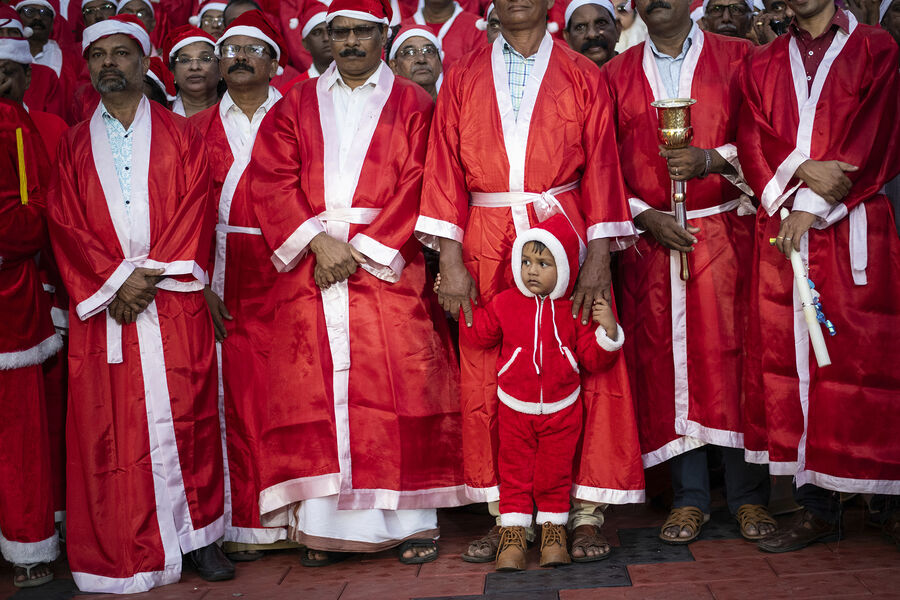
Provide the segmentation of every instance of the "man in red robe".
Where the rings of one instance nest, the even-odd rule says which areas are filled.
[[[469,324],[471,298],[482,304],[514,284],[509,259],[516,234],[560,211],[566,215],[581,239],[583,265],[575,288],[573,316],[588,322],[593,298],[610,292],[609,248],[627,245],[636,233],[626,204],[608,95],[600,86],[600,74],[595,65],[546,33],[547,2],[538,2],[527,10],[501,0],[494,4],[504,31],[492,44],[466,56],[446,75],[437,103],[424,179],[422,212],[416,226],[418,237],[440,251],[441,303],[454,317],[463,311]],[[609,544],[600,535],[603,503],[642,502],[644,482],[631,397],[624,360],[619,360],[608,372],[584,376],[585,432],[575,470],[574,498],[589,502],[573,514],[573,560],[596,560],[609,556]],[[463,454],[468,495],[472,501],[490,501],[492,512],[498,516],[496,350],[483,351],[463,339],[460,344],[463,423]],[[474,562],[491,562],[499,544],[499,526],[469,547],[463,559]]]
[[[443,67],[445,71],[460,58],[466,54],[485,45],[484,37],[476,25],[479,19],[478,13],[467,12],[456,0],[424,0],[412,16],[401,23],[402,27],[417,25],[430,29],[437,38],[443,53]]]
[[[888,200],[881,189],[900,169],[900,85],[897,44],[885,30],[857,23],[856,17],[827,0],[803,2],[787,2],[796,15],[787,33],[756,52],[745,65],[741,83],[745,97],[738,134],[738,147],[746,179],[762,201],[758,211],[745,368],[745,398],[757,434],[745,440],[747,449],[795,478],[798,502],[804,506],[795,524],[758,545],[772,552],[792,551],[840,533],[838,492],[900,495],[900,414],[896,403],[900,380],[895,358],[900,352],[900,304],[900,241],[895,232]],[[812,351],[791,263],[784,257],[798,252],[801,268],[814,283],[834,338],[822,327],[831,365],[820,367]]]
[[[433,102],[417,84],[394,76],[381,59],[391,8],[374,0],[334,0],[327,17],[335,62],[320,77],[297,84],[270,112],[260,130],[241,188],[251,197],[254,221],[241,214],[237,223],[260,229],[278,274],[258,317],[267,321],[269,377],[268,401],[258,403],[262,523],[291,525],[291,538],[308,546],[302,562],[310,567],[328,563],[331,552],[372,552],[399,545],[401,562],[420,563],[436,559],[437,507],[466,504],[459,461],[460,423],[455,366],[441,316],[423,297],[428,285],[421,248],[413,235],[419,203],[423,167]]]
[[[286,528],[263,528],[260,524],[256,470],[249,445],[254,438],[253,405],[265,397],[266,374],[257,349],[265,344],[257,335],[255,307],[264,300],[265,290],[278,273],[273,269],[259,270],[270,254],[258,232],[231,222],[230,216],[235,190],[249,161],[257,131],[264,117],[281,98],[281,94],[268,84],[278,67],[273,47],[275,34],[259,11],[249,11],[235,19],[216,44],[220,68],[228,88],[221,101],[190,119],[205,140],[210,154],[219,158],[211,166],[218,218],[211,282],[205,291],[220,347],[219,375],[220,381],[219,409],[225,455],[225,550],[233,560],[252,560],[262,557],[261,550],[286,537]],[[262,45],[265,52],[258,57],[239,49]]]
[[[215,543],[224,534],[222,449],[216,405],[216,383],[212,326],[202,293],[212,234],[211,180],[203,140],[187,121],[142,96],[150,46],[149,36],[134,16],[122,14],[85,29],[83,43],[94,83],[103,99],[91,119],[70,129],[59,150],[59,171],[48,202],[51,237],[61,276],[70,295],[69,404],[67,427],[67,505],[68,559],[76,583],[82,591],[124,593],[137,592],[180,580],[183,554],[189,554],[202,577],[212,581],[233,577],[233,567]]]
[[[54,528],[50,447],[42,365],[62,348],[62,339],[54,331],[49,312],[49,304],[41,287],[35,255],[46,246],[45,195],[49,172],[49,162],[33,123],[22,106],[3,98],[0,102],[0,222],[0,314],[6,315],[0,322],[0,404],[4,414],[2,430],[3,443],[0,447],[0,478],[3,482],[0,505],[0,554],[14,565],[14,584],[18,587],[31,587],[49,582],[54,577],[49,564],[59,555],[58,537]],[[17,38],[15,53],[9,51],[14,40],[5,40],[0,52],[18,62],[30,59],[27,41]]]
[[[734,142],[741,96],[735,75],[752,47],[750,43],[704,32],[690,19],[688,0],[668,0],[667,6],[654,5],[650,0],[637,0],[636,7],[649,32],[649,39],[608,62],[602,74],[614,102],[622,167],[634,222],[646,234],[623,253],[620,265],[622,322],[626,333],[626,357],[636,402],[644,467],[669,462],[674,492],[673,508],[659,535],[664,542],[682,544],[695,540],[711,509],[706,443],[719,447],[725,466],[728,505],[744,537],[755,540],[774,530],[775,522],[767,512],[769,481],[767,468],[744,461],[741,409],[742,345],[753,226],[752,206],[737,184],[750,191],[738,176],[740,167]],[[679,150],[659,150],[657,110],[650,103],[669,98],[692,98],[693,145]],[[689,228],[679,226],[673,214],[670,179],[688,181],[686,205]],[[687,282],[681,276],[681,252],[686,253],[691,273]]]

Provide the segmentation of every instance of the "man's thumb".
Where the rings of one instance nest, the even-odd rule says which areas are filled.
[[[851,172],[858,171],[859,167],[840,161],[836,161],[840,169],[845,172]]]
[[[351,254],[355,261],[359,264],[364,264],[367,260],[365,256],[357,250],[351,246]]]

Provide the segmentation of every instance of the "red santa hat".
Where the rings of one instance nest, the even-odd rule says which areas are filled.
[[[28,41],[23,37],[8,37],[6,38],[0,38],[0,60],[8,60],[22,64],[32,64],[33,60]],[[0,27],[4,27],[1,23]]]
[[[392,42],[388,59],[393,61],[399,49],[406,40],[413,37],[421,37],[426,39],[435,46],[443,59],[443,54],[441,45],[439,40],[430,30],[423,26],[417,25],[408,25],[400,30]]]
[[[155,56],[150,58],[150,64],[147,76],[156,83],[163,92],[169,102],[176,100],[176,93],[174,76],[164,63],[161,58]]]
[[[208,0],[205,2],[201,3],[198,14],[189,18],[189,23],[194,26],[199,26],[205,12],[209,10],[218,10],[224,12],[227,7],[227,3],[216,0]]]
[[[117,13],[121,11],[124,6],[133,0],[121,0],[116,3],[117,7]],[[155,10],[150,0],[139,0],[144,4],[150,9],[151,13],[155,16]]]
[[[567,7],[565,11],[564,22],[566,28],[568,28],[571,17],[577,9],[590,4],[602,7],[608,11],[612,19],[615,19],[616,13],[616,9],[610,0],[573,0]]]
[[[26,6],[31,5],[36,5],[44,7],[50,10],[54,19],[58,10],[47,0],[23,0],[13,5],[16,11],[17,11]]]
[[[166,60],[170,61],[174,58],[178,51],[186,46],[196,42],[206,42],[215,48],[216,40],[211,35],[195,26],[187,25],[183,25],[170,31],[163,43],[163,56]]]
[[[261,11],[256,9],[246,12],[236,18],[224,32],[216,43],[215,48],[217,55],[221,55],[220,49],[224,41],[229,37],[241,35],[255,38],[265,42],[274,49],[278,63],[277,75],[283,74],[287,59],[287,53],[282,53],[282,48],[286,47],[282,36]]]
[[[24,27],[22,22],[17,12],[11,6],[0,4],[0,28],[17,29],[23,38],[29,38],[33,33],[31,27]]]
[[[333,0],[329,8],[326,19],[326,23],[331,23],[334,18],[340,16],[387,25],[390,25],[394,13],[388,0]]]
[[[301,39],[305,39],[314,28],[321,24],[326,22],[326,17],[328,10],[328,6],[318,1],[312,1],[302,14],[300,19],[294,18],[290,19],[289,26],[292,30],[301,27]]]
[[[140,47],[144,56],[149,56],[152,48],[149,35],[142,22],[135,15],[127,14],[120,14],[94,24],[86,28],[83,33],[82,45],[83,55],[87,52],[90,45],[100,39],[116,34],[123,34],[133,39]]]
[[[491,14],[495,7],[492,1],[487,7],[484,14],[483,18],[478,19],[475,24],[476,28],[482,31],[486,31]]]
[[[578,274],[580,245],[578,236],[565,215],[555,214],[535,227],[528,230],[517,236],[512,249],[512,270],[516,286],[525,296],[534,297],[533,293],[528,290],[521,277],[522,249],[528,242],[537,241],[545,245],[555,260],[557,269],[557,284],[548,296],[552,300],[563,298],[571,295]]]

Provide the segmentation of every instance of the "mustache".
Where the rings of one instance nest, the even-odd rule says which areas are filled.
[[[114,75],[120,78],[125,79],[125,73],[118,69],[112,68],[110,69],[104,69],[99,72],[99,78],[102,78],[107,75]]]
[[[658,8],[672,9],[671,5],[663,0],[655,0],[649,4],[647,8],[647,14]]]
[[[605,38],[601,37],[587,40],[582,44],[580,52],[583,53],[592,48],[601,48],[608,51],[609,49],[609,43]]]
[[[227,73],[230,74],[239,70],[243,70],[247,71],[251,73],[255,73],[255,69],[248,64],[239,62],[234,64],[228,69]]]
[[[357,57],[363,58],[367,56],[366,52],[360,49],[356,48],[347,48],[343,50],[338,54],[342,57],[356,56]]]

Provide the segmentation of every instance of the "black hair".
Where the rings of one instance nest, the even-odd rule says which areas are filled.
[[[149,89],[148,99],[155,101],[168,108],[169,106],[168,100],[164,91],[160,87],[158,83],[148,75],[145,75],[144,79],[145,87],[145,91]]]
[[[536,240],[531,240],[525,243],[523,247],[531,245],[532,251],[538,254],[542,253],[545,251],[549,251],[546,245],[540,241]]]

